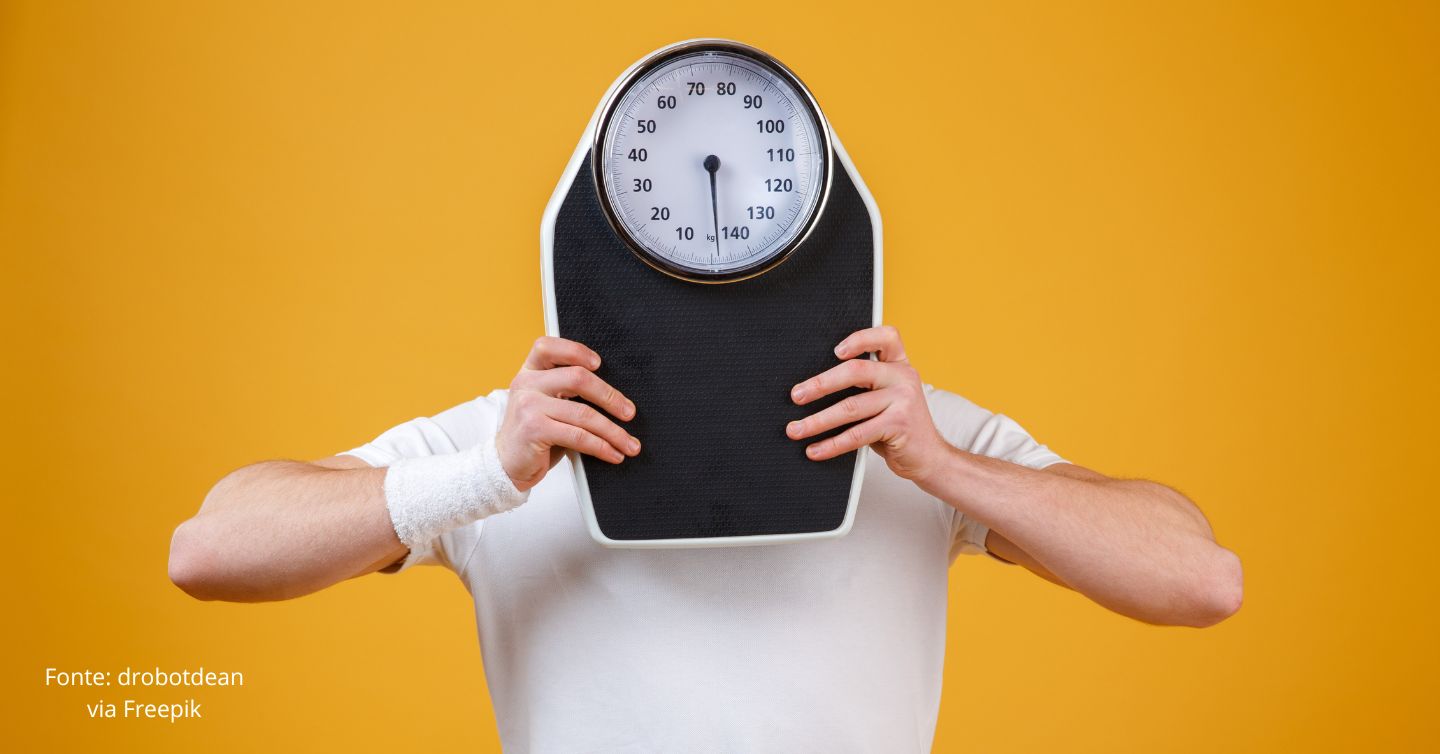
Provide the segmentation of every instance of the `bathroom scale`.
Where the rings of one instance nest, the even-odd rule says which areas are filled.
[[[878,208],[810,91],[790,69],[757,48],[727,40],[705,39],[677,43],[648,55],[622,74],[601,99],[543,215],[541,238],[546,333],[586,344],[603,358],[597,374],[636,403],[636,417],[622,425],[643,444],[640,454],[617,465],[568,451],[583,519],[594,540],[607,547],[707,547],[788,543],[841,537],[853,526],[868,448],[823,461],[809,460],[804,448],[821,438],[791,441],[784,428],[858,391],[845,391],[800,407],[790,400],[790,388],[841,363],[832,349],[853,332],[882,324],[882,231]]]

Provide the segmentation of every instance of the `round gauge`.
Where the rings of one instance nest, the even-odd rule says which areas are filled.
[[[697,282],[727,282],[755,276],[784,260],[807,236],[823,208],[832,168],[829,129],[811,94],[787,68],[761,51],[734,42],[703,40],[670,47],[641,62],[617,88],[607,104],[597,130],[593,160],[602,208],[616,232],[642,260],[670,275]]]

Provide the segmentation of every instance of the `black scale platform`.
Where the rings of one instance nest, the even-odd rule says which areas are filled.
[[[845,517],[855,463],[854,452],[818,463],[803,455],[809,441],[793,441],[785,435],[786,424],[833,404],[852,390],[803,407],[793,404],[788,393],[795,384],[840,363],[831,349],[849,334],[872,325],[874,259],[872,229],[866,206],[838,159],[825,211],[810,238],[783,263],[758,277],[727,284],[698,284],[675,279],[644,264],[618,239],[603,216],[588,166],[579,171],[557,216],[553,249],[555,300],[560,336],[588,345],[603,357],[599,375],[635,402],[638,416],[624,427],[642,441],[642,453],[617,466],[586,456],[583,461],[595,513],[603,534],[616,540],[722,537],[833,531]]]

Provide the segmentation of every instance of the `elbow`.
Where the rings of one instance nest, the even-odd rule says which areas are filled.
[[[1220,623],[1239,612],[1243,604],[1244,594],[1244,579],[1241,561],[1235,553],[1217,546],[1219,553],[1214,562],[1206,569],[1192,589],[1191,605],[1184,625],[1201,628],[1212,626]]]
[[[207,547],[202,535],[198,532],[196,523],[193,519],[180,525],[172,536],[168,565],[168,576],[173,584],[190,596],[203,601],[219,600],[225,598],[221,592],[221,580],[214,565],[211,548]]]
[[[290,599],[314,591],[281,578],[237,552],[231,537],[225,536],[223,527],[218,528],[210,521],[197,517],[180,525],[173,534],[168,563],[168,577],[173,584],[188,595],[198,600],[243,603],[255,603]]]

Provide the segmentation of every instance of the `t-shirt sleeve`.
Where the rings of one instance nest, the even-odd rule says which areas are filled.
[[[464,452],[497,433],[508,395],[507,391],[500,390],[447,410],[433,417],[420,417],[391,428],[372,441],[340,454],[357,457],[373,467],[387,467],[402,459]],[[477,539],[484,520],[439,535],[422,547],[411,551],[401,566],[396,570],[384,569],[384,573],[394,573],[418,565],[440,565],[457,571]]]
[[[1065,460],[1035,440],[1015,421],[1001,414],[994,414],[955,394],[925,385],[926,398],[937,428],[947,442],[962,450],[1014,463],[1038,470]],[[985,540],[989,530],[987,526],[955,510],[954,532],[950,554],[951,562],[960,554],[986,554]]]

